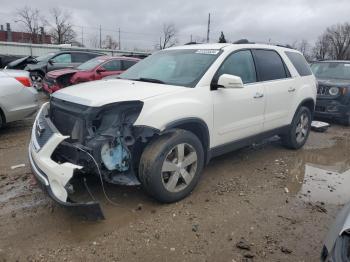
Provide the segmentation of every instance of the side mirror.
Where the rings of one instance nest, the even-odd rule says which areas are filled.
[[[54,63],[53,59],[49,59],[48,62],[50,65],[53,65]]]
[[[244,88],[243,83],[241,78],[237,76],[228,74],[224,74],[219,77],[217,85],[220,87],[229,88]]]
[[[106,71],[107,70],[102,67],[99,68],[95,71],[99,74]]]

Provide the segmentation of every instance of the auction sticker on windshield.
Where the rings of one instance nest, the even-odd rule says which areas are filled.
[[[211,50],[205,49],[203,50],[198,50],[194,53],[201,54],[215,55],[219,53],[219,50]]]

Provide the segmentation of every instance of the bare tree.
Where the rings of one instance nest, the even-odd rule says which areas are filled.
[[[307,40],[303,39],[300,42],[296,41],[292,44],[292,47],[296,49],[301,52],[308,61],[310,61],[312,58],[312,50],[311,46],[308,42]]]
[[[24,30],[30,34],[30,41],[38,43],[39,42],[39,34],[42,27],[43,29],[46,24],[46,19],[41,15],[39,10],[37,9],[32,9],[31,7],[25,6],[22,8],[17,10],[16,13],[16,22],[20,22],[24,25]]]
[[[331,46],[329,39],[326,34],[324,34],[320,36],[316,42],[312,52],[313,52],[313,57],[317,60],[323,60],[327,58],[330,58],[332,53]]]
[[[54,8],[50,10],[50,12],[53,21],[50,25],[51,29],[50,33],[54,43],[59,44],[71,43],[75,41],[76,36],[76,32],[73,30],[73,26],[70,22],[71,18],[71,16],[70,12],[63,10],[59,8]]]
[[[172,23],[168,24],[163,24],[163,33],[161,38],[160,39],[160,43],[158,44],[158,48],[161,49],[169,48],[170,47],[174,46],[177,42],[176,36],[177,32],[175,25]]]
[[[102,43],[102,47],[108,49],[117,49],[118,47],[118,43],[111,37],[113,36],[107,35],[105,39]]]
[[[343,60],[348,58],[350,50],[350,25],[349,23],[345,23],[343,24],[339,24],[331,26],[332,27],[327,28],[325,35],[326,35],[326,39],[330,42],[331,46],[332,56],[333,59]]]

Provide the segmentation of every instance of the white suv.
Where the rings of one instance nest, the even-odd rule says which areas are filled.
[[[176,47],[158,52],[140,62],[121,75],[119,79],[104,80],[81,84],[62,90],[53,95],[50,102],[42,106],[34,124],[29,151],[30,160],[35,175],[46,187],[51,196],[62,204],[76,206],[81,204],[74,203],[74,182],[81,178],[95,174],[99,177],[103,186],[104,181],[112,183],[131,185],[141,184],[147,193],[162,202],[172,202],[180,200],[189,194],[198,182],[202,170],[211,158],[274,135],[279,135],[287,148],[298,149],[304,145],[309,134],[316,96],[316,81],[305,59],[298,51],[278,46],[254,44],[207,44]],[[97,202],[82,205],[99,207]]]

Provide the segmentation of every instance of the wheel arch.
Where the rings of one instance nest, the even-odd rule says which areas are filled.
[[[196,135],[202,143],[204,152],[205,162],[206,164],[209,160],[209,155],[208,155],[210,144],[210,138],[209,129],[205,121],[199,118],[191,117],[187,118],[185,118],[174,121],[167,124],[163,132],[166,132],[172,129],[176,128],[186,130]]]
[[[315,101],[311,98],[307,98],[305,99],[301,102],[297,108],[295,114],[299,109],[299,108],[303,106],[307,107],[310,111],[312,116],[313,117],[315,109]]]

